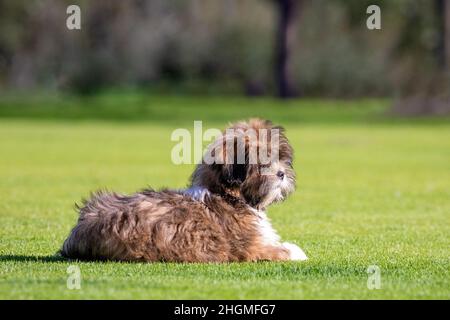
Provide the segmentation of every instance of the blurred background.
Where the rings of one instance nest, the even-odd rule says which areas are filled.
[[[450,5],[448,0],[244,0],[129,0],[64,1],[60,0],[0,0],[0,92],[61,91],[84,95],[93,94],[106,88],[138,88],[150,93],[170,94],[272,96],[281,98],[304,97],[356,98],[363,97],[393,97],[392,111],[402,114],[445,114],[449,112],[450,26]],[[68,4],[78,4],[81,9],[81,30],[67,30],[66,25]],[[370,30],[366,27],[367,7],[373,3],[381,7],[381,30]]]

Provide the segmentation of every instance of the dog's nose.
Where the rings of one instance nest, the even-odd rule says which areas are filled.
[[[282,181],[283,179],[285,175],[286,174],[282,171],[278,171],[276,174]]]

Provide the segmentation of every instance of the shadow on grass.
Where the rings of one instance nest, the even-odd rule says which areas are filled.
[[[55,255],[46,256],[42,256],[20,255],[0,255],[0,262],[6,261],[25,262],[57,262],[68,261],[67,259],[59,255],[55,254]]]
[[[43,262],[47,263],[56,262],[87,262],[106,263],[110,262],[119,263],[141,263],[144,261],[123,261],[103,259],[97,258],[98,259],[90,258],[69,258],[62,256],[58,253],[57,254],[46,256],[19,255],[0,255],[0,262],[12,261],[17,262]]]

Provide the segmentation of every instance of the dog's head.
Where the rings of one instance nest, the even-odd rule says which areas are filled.
[[[284,128],[274,125],[268,120],[252,119],[247,122],[240,122],[233,124],[227,129],[208,147],[201,164],[197,166],[191,178],[193,187],[205,187],[211,192],[221,194],[226,193],[242,199],[253,208],[263,209],[274,202],[281,201],[295,189],[295,173],[292,166],[293,156],[293,150],[284,134]]]

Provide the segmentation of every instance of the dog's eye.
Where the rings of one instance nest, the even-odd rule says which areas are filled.
[[[286,163],[288,166],[292,168],[293,166],[292,160],[287,160]]]

